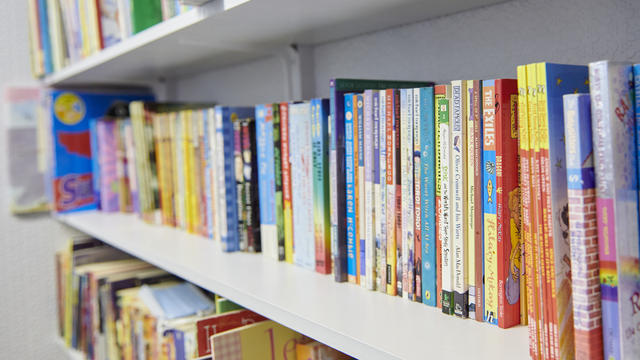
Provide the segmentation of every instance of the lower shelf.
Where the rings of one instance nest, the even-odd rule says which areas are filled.
[[[222,252],[217,242],[172,228],[148,225],[130,214],[108,214],[92,211],[57,216],[60,221],[165,270],[183,278],[282,324],[359,359],[422,359],[427,358],[523,359],[528,357],[528,343],[527,328],[523,326],[505,330],[470,320],[459,319],[444,315],[437,309],[396,297],[366,290],[354,284],[334,282],[331,276],[323,275],[286,263],[274,261],[259,254]]]

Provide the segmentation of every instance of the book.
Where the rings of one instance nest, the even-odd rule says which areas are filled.
[[[440,99],[446,98],[447,85],[436,85],[434,88],[434,114],[435,162],[435,195],[436,249],[436,257],[437,261],[436,276],[436,291],[437,289],[436,303],[438,308],[442,309],[442,237],[440,232],[443,228],[442,219],[441,186],[441,165],[440,156],[441,152],[440,145],[440,123],[439,112],[441,108],[438,103]]]
[[[397,200],[396,193],[396,180],[397,176],[396,165],[396,109],[394,105],[397,89],[387,89],[385,96],[385,112],[386,132],[385,136],[386,156],[386,178],[384,182],[386,189],[386,270],[386,292],[390,295],[395,296],[397,292],[397,271],[396,254],[397,245],[396,241],[397,229],[396,215],[398,211],[396,205]]]
[[[445,97],[437,98],[438,110],[440,160],[440,172],[441,204],[439,224],[440,226],[439,232],[440,236],[442,268],[441,273],[442,291],[442,312],[449,315],[453,314],[453,308],[452,263],[453,257],[451,252],[452,248],[450,233],[451,220],[450,205],[451,207],[450,190],[450,107],[451,86],[447,85],[444,92]]]
[[[483,182],[482,175],[483,154],[482,149],[483,138],[482,99],[482,82],[478,80],[473,80],[473,95],[471,108],[473,109],[473,141],[474,145],[473,152],[473,171],[474,177],[473,186],[474,190],[473,194],[474,238],[474,247],[475,267],[474,271],[475,277],[475,320],[482,322],[484,315],[484,273],[483,269],[484,263],[483,230],[483,201],[482,186]]]
[[[100,186],[99,195],[100,209],[105,212],[116,212],[120,210],[118,190],[117,158],[116,121],[112,119],[102,119],[97,122],[96,126],[97,138],[98,162],[100,170]]]
[[[266,105],[262,104],[255,107],[256,130],[256,137],[258,169],[259,192],[260,222],[262,245],[262,252],[268,257],[274,259],[278,259],[278,236],[276,224],[275,186],[274,135],[273,109],[270,104]]]
[[[353,104],[354,94],[348,93],[344,95],[345,117],[345,154],[346,194],[347,236],[347,271],[348,281],[352,283],[356,283],[357,275],[357,263],[356,258],[359,254],[356,253],[356,238],[357,234],[356,227],[356,200],[357,196],[355,192],[354,150],[354,109]]]
[[[281,148],[282,172],[282,185],[283,207],[284,248],[285,261],[293,264],[293,221],[292,200],[291,177],[291,166],[289,146],[290,139],[289,134],[289,104],[285,102],[279,104],[280,114]]]
[[[574,353],[577,358],[592,359],[603,359],[602,326],[598,252],[595,182],[591,121],[591,106],[589,94],[565,94],[563,98],[567,183],[570,250],[571,259],[572,293],[574,332]]]
[[[310,235],[314,233],[313,212],[312,133],[311,105],[309,102],[291,103],[289,107],[289,132],[296,135],[289,138],[291,166],[292,209],[295,216],[293,217],[294,263],[308,269],[315,269],[315,253],[314,238]]]
[[[102,40],[104,47],[109,47],[119,42],[122,38],[120,31],[118,16],[126,16],[118,7],[118,2],[115,0],[98,0],[98,7],[100,19],[99,23],[101,28]]]
[[[375,166],[374,143],[374,115],[373,90],[365,90],[364,95],[364,139],[364,177],[365,199],[364,197],[365,209],[364,215],[365,219],[365,230],[364,234],[365,244],[364,251],[365,255],[364,260],[364,265],[365,269],[364,278],[361,274],[361,285],[370,290],[375,290],[375,220],[374,173]]]
[[[296,359],[301,360],[349,360],[353,358],[321,343],[316,341],[312,341],[306,342],[297,342],[295,346],[296,350]]]
[[[387,158],[386,139],[388,131],[386,127],[386,111],[387,107],[386,102],[386,90],[378,90],[378,119],[378,150],[378,190],[376,206],[376,223],[378,227],[376,230],[379,240],[379,244],[376,250],[376,289],[381,292],[386,293],[387,277],[387,234],[388,228],[387,224],[386,175],[387,167],[386,162]]]
[[[260,225],[261,221],[259,209],[259,205],[258,172],[256,154],[255,120],[252,118],[246,118],[241,120],[242,134],[242,150],[243,172],[244,179],[243,187],[245,202],[245,217],[247,236],[247,250],[250,252],[261,252],[261,238]]]
[[[467,179],[465,175],[467,163],[466,124],[467,113],[466,102],[467,97],[465,80],[458,80],[451,83],[452,93],[451,101],[450,146],[450,181],[451,187],[450,191],[451,199],[451,241],[453,253],[453,306],[455,315],[464,318],[468,317],[468,276],[467,263],[469,254],[467,252],[467,230],[465,223],[467,216],[467,207],[465,194]]]
[[[437,276],[436,240],[435,193],[435,125],[434,102],[434,87],[419,88],[420,114],[420,150],[421,154],[420,169],[420,183],[421,223],[421,269],[421,290],[422,302],[427,305],[435,307],[437,302],[437,286],[436,282]]]
[[[282,155],[281,150],[282,146],[281,141],[281,122],[280,105],[277,103],[272,104],[273,136],[274,171],[275,191],[275,214],[276,222],[277,244],[277,257],[280,261],[285,260],[285,236],[284,227],[283,204],[282,162]]]
[[[330,135],[330,155],[329,159],[330,187],[332,256],[334,267],[334,277],[336,281],[347,281],[346,217],[345,163],[345,157],[344,100],[344,94],[348,92],[359,92],[369,89],[380,89],[425,86],[433,85],[429,82],[351,79],[337,78],[330,80],[330,123],[328,131]]]
[[[402,208],[402,284],[402,297],[413,300],[414,293],[413,292],[415,279],[413,266],[414,262],[413,258],[414,236],[414,218],[413,213],[414,207],[413,184],[414,171],[413,170],[413,154],[414,150],[413,137],[413,89],[400,89],[401,123],[401,136],[400,141],[401,150]]]
[[[234,149],[233,153],[234,165],[234,175],[236,191],[236,199],[238,246],[240,251],[247,251],[248,249],[247,218],[246,209],[246,194],[244,190],[244,185],[245,181],[244,176],[243,146],[242,135],[242,123],[245,118],[239,118],[232,123],[233,127],[233,135]],[[188,212],[186,216],[190,216]]]
[[[162,10],[160,0],[130,0],[131,28],[132,34],[136,34],[162,21]]]
[[[372,134],[373,154],[372,163],[372,196],[371,205],[373,214],[372,217],[372,233],[374,248],[367,259],[367,277],[371,276],[373,279],[373,285],[369,290],[378,290],[381,286],[381,274],[379,273],[380,267],[382,246],[381,248],[381,206],[380,185],[380,92],[377,90],[372,90],[372,117],[373,121]]]
[[[640,290],[638,224],[637,148],[634,142],[635,135],[633,94],[632,81],[633,77],[632,66],[628,63],[601,61],[589,64],[589,85],[592,98],[591,104],[596,195],[603,329],[604,357],[608,359],[622,359],[635,357],[640,351],[640,334],[636,329],[639,317],[638,306]]]
[[[238,310],[199,319],[196,323],[197,331],[198,353],[198,357],[211,356],[211,346],[210,339],[213,335],[254,323],[268,320],[264,317],[249,310]]]
[[[241,118],[246,118],[251,117],[254,113],[254,109],[249,107],[231,107],[215,106],[215,112],[216,134],[216,145],[218,146],[217,157],[215,160],[217,177],[216,182],[218,188],[217,207],[221,210],[217,212],[220,235],[222,246],[222,250],[227,252],[236,251],[240,248],[238,229],[239,222],[238,215],[238,211],[236,179],[236,166],[241,166],[236,161],[233,156],[224,155],[234,153],[235,141],[233,125]]]
[[[328,119],[329,103],[328,99],[318,99],[311,100],[312,163],[313,167],[313,199],[315,254],[316,271],[323,274],[330,274],[332,271],[331,250],[330,227],[329,195],[328,162]]]
[[[474,163],[475,159],[475,142],[474,123],[473,80],[467,80],[463,90],[465,94],[465,104],[466,112],[464,120],[463,118],[466,133],[465,138],[465,153],[466,157],[465,168],[465,185],[464,194],[466,209],[464,224],[466,228],[465,236],[467,245],[466,249],[467,259],[466,266],[468,289],[468,316],[471,320],[476,318],[476,294],[475,290],[476,286],[475,271],[476,267],[475,250],[475,167]]]
[[[412,102],[413,142],[413,149],[412,153],[413,161],[413,226],[413,286],[413,296],[409,296],[416,302],[422,302],[422,237],[422,206],[421,173],[421,121],[422,119],[421,114],[420,91],[419,87],[412,89]]]
[[[264,354],[271,354],[271,359],[278,360],[284,360],[290,358],[295,358],[295,347],[296,343],[302,340],[302,335],[275,322],[267,320],[237,328],[231,330],[216,334],[211,337],[212,351],[212,357],[218,360],[240,359],[244,360],[264,358]]]
[[[365,175],[364,160],[365,156],[364,147],[364,98],[362,93],[355,95],[356,111],[354,121],[357,126],[354,126],[354,132],[357,130],[357,152],[354,145],[354,159],[356,155],[358,160],[357,165],[356,202],[357,206],[356,211],[357,232],[355,254],[356,258],[356,283],[361,285],[364,280],[366,274],[365,267],[365,228],[366,224],[365,211]],[[354,144],[356,140],[355,133],[354,134]]]

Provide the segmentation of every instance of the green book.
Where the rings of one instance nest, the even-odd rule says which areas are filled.
[[[140,32],[162,21],[163,19],[162,15],[161,2],[160,0],[131,0],[130,7],[131,5],[131,21],[133,34]]]

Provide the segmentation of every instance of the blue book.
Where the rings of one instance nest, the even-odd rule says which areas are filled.
[[[312,119],[311,104],[307,102],[289,104],[289,116],[290,144],[292,203],[293,216],[294,263],[300,266],[311,270],[315,269],[315,260],[313,210],[312,143]]]
[[[421,193],[420,197],[421,207],[421,243],[422,249],[415,249],[422,252],[422,302],[427,305],[436,306],[437,294],[436,282],[437,278],[436,246],[435,191],[435,138],[434,92],[432,87],[420,88],[420,146],[421,152],[420,185]]]
[[[353,131],[357,131],[358,153],[358,162],[357,166],[358,176],[358,182],[357,186],[358,192],[355,196],[359,199],[356,219],[359,222],[355,225],[359,227],[358,236],[356,240],[359,244],[356,244],[356,272],[359,272],[359,278],[363,280],[366,274],[365,265],[365,190],[364,181],[365,183],[364,152],[364,97],[361,93],[356,96],[357,128]]]
[[[49,24],[48,17],[47,0],[38,0],[38,10],[40,26],[39,26],[42,45],[44,66],[45,73],[48,74],[52,73],[54,71],[53,67],[51,41],[49,35]]]
[[[634,95],[635,122],[636,136],[635,141],[636,145],[637,159],[640,159],[640,64],[633,64],[634,86]],[[638,178],[640,183],[640,166],[638,166]],[[639,248],[640,246],[640,236],[639,238]],[[639,213],[640,215],[640,208]],[[640,201],[639,204],[640,207]]]
[[[328,160],[328,134],[327,129],[328,125],[329,99],[322,99],[318,98],[311,100],[312,116],[312,141],[313,187],[313,206],[316,272],[326,274],[330,274],[332,270],[330,234],[330,218]]]
[[[100,166],[98,156],[98,135],[97,128],[98,118],[94,118],[89,120],[90,146],[91,152],[92,174],[92,179],[93,191],[95,199],[100,199]],[[100,205],[98,202],[98,209],[100,209]]]
[[[233,122],[240,119],[249,118],[254,115],[254,107],[235,107],[215,106],[216,141],[217,151],[219,155],[215,162],[216,166],[218,197],[217,201],[218,226],[220,233],[221,242],[223,251],[230,252],[239,250],[238,215],[237,193],[235,173],[235,158],[230,154],[234,154],[234,135]]]
[[[347,254],[348,264],[347,269],[348,277],[350,282],[355,282],[356,274],[357,266],[356,253],[356,217],[355,200],[354,165],[354,127],[353,129],[354,119],[353,102],[354,94],[348,92],[344,97],[345,129],[345,145],[346,167],[346,203],[347,207],[346,211],[347,217]]]
[[[276,222],[275,203],[275,181],[274,152],[272,106],[262,104],[255,107],[257,153],[260,215],[261,222],[260,226],[262,245],[262,252],[270,258],[278,260],[278,242]]]

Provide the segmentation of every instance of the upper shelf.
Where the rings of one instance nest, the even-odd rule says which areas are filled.
[[[241,253],[223,253],[217,242],[171,228],[145,224],[133,215],[86,212],[59,216],[61,221],[109,244],[168,271],[291,328],[359,359],[445,359],[524,359],[528,357],[528,343],[527,328],[522,326],[506,330],[471,320],[464,320],[442,314],[438,309],[397,297],[370,291],[353,284],[334,282],[331,276],[323,275],[289,264],[275,261],[259,254]]]
[[[504,1],[497,0],[323,0],[215,0],[150,28],[44,78],[45,85],[53,86],[147,82],[161,78],[174,77],[254,59],[276,53],[291,44],[311,45],[446,15]]]

